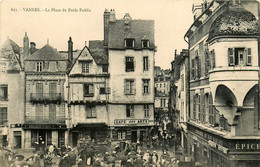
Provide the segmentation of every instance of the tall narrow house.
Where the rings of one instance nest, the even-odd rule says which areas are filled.
[[[114,140],[128,140],[134,142],[138,141],[142,142],[149,139],[152,125],[154,125],[154,56],[155,52],[154,33],[154,20],[133,20],[127,12],[123,18],[124,19],[115,19],[115,10],[108,11],[106,10],[104,14],[104,44],[108,50],[108,60],[109,66],[108,70],[110,74],[109,82],[109,86],[111,89],[109,96],[109,126],[111,138]]]
[[[51,46],[47,44],[38,50],[35,47],[35,43],[31,42],[31,49],[30,47],[31,54],[25,59],[26,87],[26,97],[25,101],[26,103],[26,107],[24,117],[24,123],[23,125],[25,141],[25,147],[28,148],[33,146],[35,142],[42,143],[46,145],[54,144],[58,147],[67,144],[67,140],[64,139],[68,137],[67,128],[65,122],[65,113],[64,90],[64,86],[65,80],[68,61],[68,57],[64,57],[60,54]]]
[[[185,36],[189,43],[190,85],[189,91],[190,95],[190,111],[188,114],[187,131],[188,129],[188,153],[191,157],[193,161],[201,164],[205,166],[213,166],[232,167],[249,166],[254,167],[260,165],[260,140],[259,111],[255,106],[258,104],[256,100],[259,76],[258,77],[259,69],[259,27],[258,23],[259,15],[259,3],[255,0],[228,0],[224,1],[220,0],[204,0],[202,4],[193,6],[194,16],[194,21]]]

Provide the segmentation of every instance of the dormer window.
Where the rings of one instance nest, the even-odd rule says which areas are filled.
[[[37,72],[42,72],[43,68],[43,62],[36,62],[36,68]]]
[[[142,40],[142,48],[148,48],[149,46],[149,40]]]
[[[134,39],[130,38],[126,38],[128,39],[125,39],[125,47],[128,48],[134,48]]]

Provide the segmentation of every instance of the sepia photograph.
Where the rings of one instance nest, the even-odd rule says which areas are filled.
[[[0,0],[0,167],[7,167],[260,167],[260,93],[259,89],[260,75],[259,34],[260,0],[73,0]]]

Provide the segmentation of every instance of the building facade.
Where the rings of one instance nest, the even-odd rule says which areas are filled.
[[[103,41],[89,41],[89,47],[85,46],[81,52],[76,58],[71,66],[69,70],[67,81],[68,95],[68,120],[67,124],[70,129],[69,140],[69,145],[72,145],[74,148],[80,142],[84,142],[84,140],[93,139],[98,142],[102,142],[109,137],[109,133],[108,129],[109,123],[109,117],[108,102],[110,90],[108,81],[109,77],[108,68],[108,56],[106,50],[102,49]]]
[[[111,12],[105,11],[104,16],[104,45],[108,47],[109,63],[109,74],[110,72],[109,87],[111,88],[111,92],[109,96],[109,117],[110,131],[111,135],[114,140],[128,140],[134,142],[140,141],[141,142],[150,140],[149,134],[152,126],[154,125],[154,56],[155,52],[154,33],[154,20],[133,20],[129,14],[125,14],[124,18],[116,21],[114,10],[110,11]]]
[[[25,49],[27,50],[31,50],[31,53],[24,53],[25,61],[25,78],[26,82],[25,91],[25,105],[24,122],[22,126],[24,131],[24,144],[25,148],[29,148],[34,146],[35,142],[42,143],[46,145],[54,144],[58,147],[67,144],[68,134],[65,117],[66,117],[65,112],[64,89],[64,85],[66,76],[67,66],[69,62],[68,57],[64,57],[60,54],[51,46],[48,43],[44,46],[38,50],[35,47],[35,43],[31,43],[31,48],[29,49],[27,44],[30,40],[28,38],[24,40]]]
[[[259,35],[258,25],[259,11],[259,2],[254,0],[246,1],[220,1],[216,0],[206,1],[193,7],[194,17],[194,21],[185,36],[189,44],[189,63],[190,71],[189,86],[190,109],[187,114],[188,118],[187,127],[188,134],[187,151],[192,160],[205,166],[219,166],[223,167],[230,166],[258,166],[259,162],[259,132],[259,112],[256,107],[256,91],[258,87],[259,57],[259,45],[258,41]]]
[[[23,122],[24,108],[25,104],[24,100],[25,92],[24,94],[25,86],[25,74],[23,68],[24,68],[22,58],[22,52],[19,47],[15,42],[8,38],[1,47],[0,63],[0,123],[1,139],[1,144],[3,144],[2,142],[7,142],[3,145],[10,148],[19,148],[23,147],[23,142],[24,140],[23,135],[23,131],[21,127]]]

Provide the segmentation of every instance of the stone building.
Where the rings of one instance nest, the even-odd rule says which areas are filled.
[[[110,12],[105,11],[104,16],[104,46],[107,46],[109,61],[108,59],[109,66],[108,70],[110,74],[109,83],[109,87],[111,88],[111,92],[109,95],[109,123],[111,136],[115,140],[129,140],[133,142],[141,141],[148,141],[151,128],[154,124],[154,56],[155,52],[154,33],[154,20],[133,20],[127,12],[123,19],[117,20],[115,17],[115,11],[111,10]]]
[[[23,121],[23,117],[25,104],[23,99],[25,95],[24,93],[25,87],[25,76],[23,63],[22,52],[19,47],[15,42],[8,38],[1,47],[0,60],[0,130],[1,136],[0,134],[1,147],[2,145],[3,137],[6,138],[6,142],[8,143],[7,147],[12,148],[19,148],[23,147],[23,131],[21,127]]]
[[[42,143],[43,141],[46,145],[53,144],[59,147],[63,145],[67,144],[67,140],[64,139],[69,137],[68,136],[67,128],[65,120],[65,107],[66,107],[64,99],[64,85],[66,77],[67,66],[70,60],[67,55],[66,58],[56,51],[57,50],[48,44],[39,49],[35,49],[35,43],[31,42],[31,48],[28,48],[29,39],[28,38],[24,40],[24,50],[30,51],[24,54],[25,60],[25,78],[26,82],[25,91],[25,105],[24,122],[22,126],[24,132],[25,144],[25,148],[31,148],[35,142]]]
[[[204,0],[203,3],[193,6],[194,17],[194,21],[185,36],[189,44],[189,52],[190,82],[189,80],[190,109],[187,114],[188,118],[187,127],[188,134],[187,151],[192,160],[205,166],[239,167],[240,166],[259,166],[259,153],[260,149],[259,144],[260,139],[259,120],[259,112],[256,107],[256,93],[259,77],[258,78],[259,66],[259,27],[258,23],[259,13],[259,2],[252,0],[247,1],[243,0],[224,1],[212,0]]]

